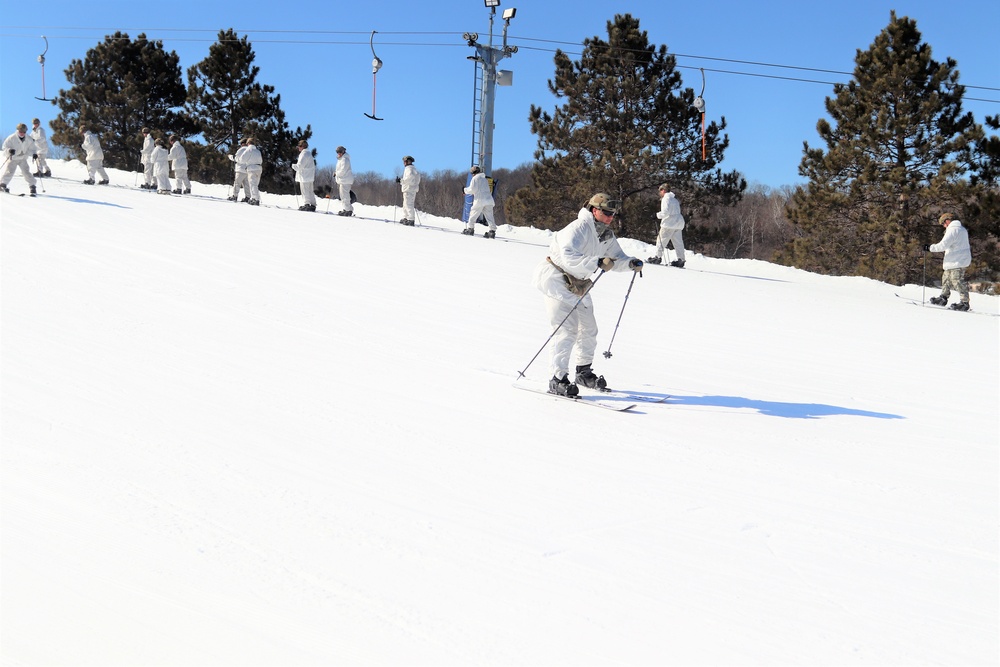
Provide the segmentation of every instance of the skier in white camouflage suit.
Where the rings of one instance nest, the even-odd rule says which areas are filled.
[[[150,158],[153,164],[153,172],[157,183],[156,190],[158,194],[165,194],[169,195],[171,192],[169,178],[169,154],[163,139],[157,139],[154,143],[154,148],[151,154]]]
[[[172,135],[169,139],[170,147],[168,157],[171,162],[176,182],[176,186],[172,193],[176,194],[191,194],[191,185],[188,176],[188,163],[185,149],[180,138],[176,135]]]
[[[27,126],[23,123],[18,123],[15,131],[5,139],[2,145],[3,155],[3,170],[0,176],[0,191],[9,192],[7,185],[13,177],[15,170],[20,168],[22,175],[29,186],[30,195],[34,196],[36,192],[36,181],[28,164],[28,158],[36,156],[36,146],[34,141],[27,133]]]
[[[685,264],[685,251],[683,243],[682,232],[685,225],[685,221],[681,213],[680,205],[674,193],[670,192],[670,186],[665,183],[659,186],[658,191],[661,201],[661,210],[655,215],[661,220],[661,224],[657,239],[656,251],[654,256],[647,258],[647,262],[654,264],[661,264],[667,249],[668,244],[672,244],[678,258],[669,265],[679,268],[683,268]]]
[[[573,396],[578,394],[577,383],[589,388],[603,389],[607,386],[603,376],[598,377],[592,370],[592,363],[596,349],[598,329],[592,300],[588,292],[593,282],[588,278],[597,271],[642,271],[643,261],[625,254],[611,227],[620,205],[604,193],[598,193],[580,210],[577,219],[553,235],[547,258],[538,265],[534,273],[533,283],[544,295],[550,323],[556,330],[553,337],[549,391],[558,395]],[[575,384],[568,380],[569,359],[575,348],[577,362]]]
[[[967,231],[952,213],[942,213],[938,221],[946,230],[941,242],[924,247],[925,251],[944,254],[943,263],[942,290],[940,296],[930,298],[931,303],[942,306],[947,305],[952,289],[960,293],[960,302],[951,305],[952,310],[969,311],[970,300],[968,284],[964,277],[965,270],[971,263],[971,250]]]
[[[30,134],[36,145],[36,151],[37,159],[35,160],[37,170],[33,175],[37,177],[51,177],[51,172],[47,164],[48,146],[46,134],[39,118],[34,118],[32,128]]]
[[[295,175],[295,179],[299,184],[304,202],[298,209],[302,211],[316,212],[316,200],[314,188],[315,172],[315,161],[311,153],[308,149],[308,141],[304,139],[298,142],[297,147],[299,151],[297,162],[292,165]]]
[[[233,189],[231,196],[227,198],[230,201],[238,201],[241,189],[245,192],[244,201],[249,201],[249,192],[246,167],[246,163],[242,160],[247,150],[246,139],[240,140],[240,146],[235,153],[227,156],[230,161],[234,162],[235,170]]]
[[[419,189],[420,175],[416,168],[413,166],[414,160],[413,156],[407,155],[402,158],[404,166],[403,175],[395,180],[401,185],[403,205],[403,217],[400,222],[404,226],[415,226],[415,199]]]
[[[467,223],[467,228],[461,232],[466,235],[474,235],[474,227],[480,216],[485,216],[489,230],[483,234],[485,238],[495,238],[497,228],[494,217],[494,211],[495,203],[488,180],[482,172],[480,167],[477,165],[470,168],[472,176],[468,187],[464,188],[465,194],[474,196]]]
[[[259,185],[262,174],[262,156],[259,150],[255,145],[255,139],[249,136],[246,140],[247,151],[243,154],[243,161],[246,166],[249,195],[249,200],[247,203],[253,206],[260,206],[260,196]]]
[[[338,157],[335,172],[335,180],[338,186],[340,197],[343,209],[337,214],[343,216],[353,216],[353,207],[351,197],[351,190],[354,180],[350,157],[343,145],[336,148],[336,153]]]
[[[140,162],[143,167],[144,182],[141,188],[155,190],[156,188],[154,173],[154,164],[151,156],[155,146],[155,140],[149,127],[144,127],[140,130],[143,137],[143,144],[141,150],[141,157]]]
[[[81,126],[80,131],[83,136],[83,142],[82,147],[86,155],[86,162],[89,174],[88,179],[84,181],[84,184],[95,184],[95,176],[100,176],[101,180],[96,183],[100,185],[105,185],[109,184],[109,177],[103,166],[104,156],[99,139],[96,135],[88,131],[87,126]]]

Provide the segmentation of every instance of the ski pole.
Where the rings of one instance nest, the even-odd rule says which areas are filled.
[[[545,342],[528,363],[523,370],[518,373],[518,379],[524,376],[526,371],[537,358],[544,349],[570,316],[576,309],[591,290],[605,272],[602,268],[597,276],[584,294],[580,296],[575,304],[553,331]]]
[[[394,200],[394,208],[393,223],[395,223],[397,219],[397,216],[398,208],[396,204],[395,198],[393,198]],[[400,190],[401,199],[402,201],[403,196],[401,191]],[[397,182],[399,182],[400,178],[396,178]]]
[[[924,306],[925,304],[926,278],[926,262],[927,252],[925,249],[923,252],[923,261],[922,284],[922,296],[921,305]]]
[[[43,193],[47,193],[43,182],[44,179],[40,176],[37,180],[40,186]],[[37,171],[41,174],[41,170],[37,156],[34,159],[36,166]]]
[[[608,349],[603,354],[604,357],[609,359],[612,355],[611,351],[610,351],[622,318],[636,275],[637,274],[641,276],[641,271],[639,272],[633,272],[633,276],[626,294],[621,311],[612,336]]]

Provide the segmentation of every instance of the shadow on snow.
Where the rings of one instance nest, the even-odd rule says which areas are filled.
[[[813,403],[800,403],[760,400],[734,396],[687,396],[671,394],[665,404],[670,405],[697,406],[755,410],[759,413],[768,416],[799,419],[814,419],[830,416],[851,416],[881,419],[904,419],[901,415],[848,408],[839,406]],[[646,396],[654,398],[663,398],[665,394],[633,392],[637,396]]]

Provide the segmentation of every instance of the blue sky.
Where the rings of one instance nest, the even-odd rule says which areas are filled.
[[[338,143],[348,147],[356,171],[374,171],[391,176],[401,171],[401,156],[411,153],[422,172],[467,168],[472,158],[473,66],[462,32],[478,32],[484,44],[489,31],[489,13],[482,0],[378,1],[355,3],[302,0],[279,12],[273,2],[195,3],[182,0],[164,5],[165,12],[139,11],[137,3],[112,0],[82,12],[80,3],[50,0],[20,14],[7,7],[0,24],[0,131],[4,136],[37,115],[47,127],[58,109],[34,98],[42,96],[41,68],[36,60],[48,38],[45,73],[46,95],[51,98],[67,85],[63,70],[116,30],[163,41],[165,49],[178,52],[183,71],[204,59],[219,30],[231,27],[254,44],[261,82],[275,86],[291,127],[312,125],[320,165],[333,164]],[[701,91],[701,68],[705,68],[708,119],[726,118],[731,145],[723,168],[742,172],[750,181],[774,187],[803,182],[798,173],[803,141],[819,146],[815,127],[834,82],[848,81],[857,49],[865,50],[888,23],[891,10],[914,19],[937,60],[954,57],[968,90],[965,107],[981,123],[986,115],[1000,114],[1000,54],[994,30],[1000,23],[1000,3],[990,0],[960,2],[851,0],[835,4],[780,0],[760,4],[736,0],[683,3],[646,0],[571,3],[503,0],[500,9],[518,8],[507,35],[519,51],[500,66],[513,72],[513,86],[497,88],[493,167],[514,167],[531,160],[537,143],[527,120],[531,104],[551,110],[559,103],[549,91],[555,48],[578,55],[583,38],[606,35],[606,23],[617,13],[632,13],[655,45],[665,44],[676,56],[686,86]],[[368,120],[372,104],[371,52],[367,37],[375,29],[375,51],[384,64],[377,77],[377,114],[383,121]],[[496,44],[503,24],[498,13],[494,31]]]

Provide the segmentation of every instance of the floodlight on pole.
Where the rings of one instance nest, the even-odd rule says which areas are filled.
[[[484,0],[485,6],[485,7],[490,8],[494,8],[500,5],[500,0]]]

